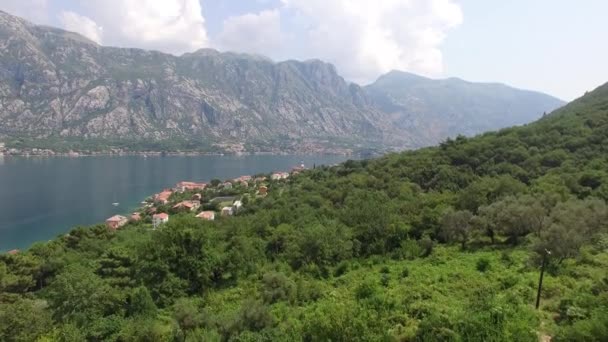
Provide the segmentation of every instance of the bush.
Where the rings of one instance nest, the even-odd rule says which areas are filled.
[[[355,290],[355,297],[360,300],[369,298],[375,295],[377,291],[377,290],[376,286],[371,283],[367,282],[362,282],[364,283],[359,284]]]
[[[596,311],[587,319],[579,320],[570,325],[567,325],[560,328],[554,339],[555,342],[570,341],[606,341],[606,337],[608,336],[608,310],[602,309]]]
[[[501,261],[505,266],[510,267],[515,264],[515,261],[512,256],[510,252],[506,251],[503,251],[501,254]]]
[[[519,278],[513,275],[508,275],[506,276],[505,276],[500,279],[501,287],[503,289],[507,289],[511,288],[516,285],[519,281]]]
[[[483,257],[479,259],[478,258],[476,265],[476,269],[480,272],[484,273],[490,270],[491,264],[490,265],[490,260],[484,257]]]
[[[295,283],[285,275],[283,273],[275,272],[270,272],[272,273],[267,273],[263,276],[262,283],[263,288],[262,292],[262,296],[265,303],[273,303],[284,300],[293,300],[295,292]]]
[[[435,243],[430,237],[426,236],[417,242],[421,250],[421,256],[423,257],[427,257],[431,255],[432,254]]]
[[[242,304],[240,309],[233,321],[225,322],[223,328],[224,336],[227,337],[239,335],[242,331],[252,331],[256,332],[272,326],[274,324],[274,320],[267,307],[262,302],[251,300],[247,300]],[[224,339],[229,341],[229,338]]]
[[[402,241],[400,247],[395,250],[392,255],[393,259],[402,260],[414,260],[422,255],[422,250],[417,241],[412,239],[407,239]]]
[[[390,276],[387,274],[382,274],[380,282],[382,286],[387,287],[389,286],[390,280]]]
[[[348,261],[341,261],[337,266],[334,271],[334,275],[335,277],[339,277],[345,274],[349,271],[349,266],[350,266]]]
[[[318,300],[322,297],[324,292],[322,286],[320,286],[318,282],[313,280],[309,281],[299,278],[296,284],[297,298],[299,303],[305,303]]]

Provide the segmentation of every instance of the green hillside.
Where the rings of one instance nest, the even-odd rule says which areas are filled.
[[[608,132],[608,84],[533,124],[470,138],[459,137],[436,147],[306,171],[287,180],[268,182],[268,197],[258,197],[255,189],[237,187],[230,193],[210,185],[202,197],[241,194],[245,210],[232,217],[204,223],[189,213],[172,213],[170,223],[153,232],[148,216],[113,233],[102,225],[76,229],[52,242],[37,244],[24,253],[0,255],[0,341],[15,341],[493,341],[605,341],[608,336]],[[540,309],[534,309],[540,261],[549,250]],[[156,209],[169,211],[172,204],[192,194],[174,196],[171,203]]]

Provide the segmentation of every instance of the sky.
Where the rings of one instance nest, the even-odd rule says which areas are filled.
[[[0,0],[0,9],[25,18],[35,23],[55,26],[80,33],[103,45],[153,49],[177,55],[205,48],[265,55],[277,61],[289,59],[320,59],[334,64],[345,79],[364,85],[371,83],[381,75],[392,70],[402,70],[434,78],[458,77],[469,81],[498,82],[521,88],[545,92],[568,101],[572,100],[608,81],[608,0],[521,0],[499,1],[475,0]]]

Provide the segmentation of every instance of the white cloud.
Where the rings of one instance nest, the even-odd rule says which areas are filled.
[[[280,13],[278,9],[273,10],[266,10],[256,14],[251,13],[239,16],[228,17],[223,23],[223,27],[216,40],[216,47],[225,50],[264,54],[268,54],[281,48],[286,41],[287,35],[281,31]]]
[[[47,0],[2,0],[0,4],[0,9],[14,15],[19,16],[38,24],[47,24],[49,19],[48,12],[48,4]]]
[[[199,0],[99,0],[95,1],[82,1],[81,4],[86,15],[99,26],[103,27],[103,44],[125,47],[135,47],[147,49],[153,49],[178,54],[191,51],[208,46],[208,38],[205,26],[205,22]]]
[[[289,14],[304,33],[301,40],[305,47],[299,51],[306,58],[320,58],[334,63],[347,78],[364,83],[372,80],[382,73],[395,69],[399,69],[429,75],[441,74],[443,67],[440,45],[444,39],[448,30],[462,23],[462,13],[460,7],[451,0],[378,0],[374,1],[342,0],[329,1],[323,0],[283,0],[285,7],[283,13]]]
[[[90,18],[85,16],[83,16],[71,11],[62,11],[59,16],[59,19],[65,29],[70,31],[77,32],[81,34],[95,42],[99,44],[102,43],[102,38],[103,30],[101,26],[97,25],[97,23]]]
[[[258,12],[229,17],[224,20],[221,30],[210,45],[199,0],[72,0],[78,10],[65,8],[57,18],[65,28],[79,32],[106,45],[152,49],[179,54],[212,45],[223,50],[241,51],[268,55],[275,59],[296,58],[301,59],[318,58],[335,64],[346,78],[361,83],[366,83],[394,68],[432,76],[440,76],[443,69],[441,45],[448,31],[462,23],[462,10],[455,0],[255,0],[272,8]],[[1,0],[1,8],[38,22],[48,23],[48,0]]]

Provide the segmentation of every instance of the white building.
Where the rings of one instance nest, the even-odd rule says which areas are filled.
[[[223,207],[221,211],[221,216],[232,216],[234,214],[234,210],[233,207],[231,207],[225,206],[227,207]]]
[[[241,201],[239,200],[238,200],[233,203],[233,210],[234,212],[238,212],[242,207],[243,206]]]
[[[156,228],[161,225],[167,223],[169,220],[169,215],[165,213],[159,213],[161,214],[157,214],[153,215],[153,227]]]
[[[289,177],[289,173],[285,172],[276,172],[271,175],[271,180],[277,180],[286,179]]]

